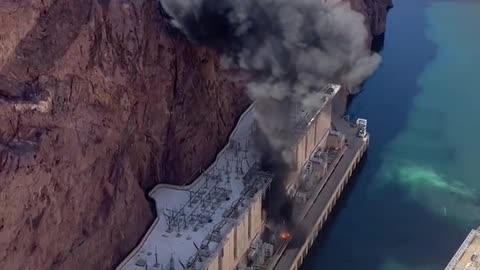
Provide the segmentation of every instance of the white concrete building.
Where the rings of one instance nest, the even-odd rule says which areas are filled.
[[[258,236],[263,229],[264,217],[262,210],[263,198],[271,182],[272,176],[258,170],[259,154],[253,147],[254,120],[251,106],[241,117],[230,137],[229,143],[218,155],[214,163],[191,184],[187,186],[177,186],[162,184],[155,187],[148,195],[155,201],[157,217],[141,242],[117,268],[119,270],[164,269],[190,269],[229,270],[238,268],[240,262],[254,249]],[[323,90],[324,98],[319,111],[312,115],[300,113],[301,117],[297,117],[296,134],[297,142],[293,146],[297,167],[302,168],[313,152],[326,143],[330,129],[331,115],[331,99],[339,90],[339,85],[328,85]]]
[[[287,186],[289,192],[293,192],[296,187],[296,179],[298,178],[298,174],[303,171],[314,153],[324,150],[326,145],[328,136],[331,131],[332,103],[333,97],[337,94],[340,89],[339,85],[330,84],[321,90],[324,94],[323,103],[319,105],[319,110],[310,114],[303,112],[296,113],[295,126],[295,139],[291,150],[294,158],[293,163],[296,170],[290,178],[290,182]]]

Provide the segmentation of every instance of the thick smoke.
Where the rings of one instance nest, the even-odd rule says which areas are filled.
[[[254,77],[248,87],[250,97],[257,102],[256,116],[259,125],[269,139],[270,144],[281,152],[288,147],[291,137],[280,131],[290,130],[288,120],[294,109],[292,104],[298,104],[307,110],[315,110],[323,95],[317,91],[328,82],[338,83],[350,90],[357,88],[376,68],[380,62],[380,55],[371,53],[367,45],[368,34],[363,15],[351,9],[349,1],[304,0],[161,0],[162,9],[172,18],[172,24],[178,28],[193,42],[219,49],[224,53],[224,64],[249,71]]]
[[[276,173],[275,177],[282,181],[290,174],[289,161],[289,150],[293,139],[291,118],[299,108],[306,111],[317,110],[323,98],[323,94],[319,90],[328,83],[337,83],[350,90],[354,90],[376,69],[380,62],[380,55],[371,54],[367,42],[368,35],[363,15],[352,10],[348,1],[316,0],[161,0],[162,8],[168,15],[173,25],[179,29],[193,42],[218,49],[223,53],[223,64],[227,67],[247,71],[251,77],[251,81],[248,85],[248,94],[255,102],[255,111],[257,123],[262,132],[258,143],[264,155],[262,165],[267,169]],[[281,184],[271,185],[279,191],[272,191],[272,199],[279,207],[273,207],[278,213],[270,213],[274,219],[280,217],[285,222],[290,224],[291,204]]]

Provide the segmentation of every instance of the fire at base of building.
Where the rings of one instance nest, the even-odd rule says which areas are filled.
[[[162,269],[199,269],[218,270],[241,269],[261,269],[272,263],[275,256],[292,239],[292,234],[287,228],[280,226],[267,226],[264,206],[266,194],[270,192],[273,175],[269,172],[261,171],[260,163],[261,155],[254,146],[255,127],[252,106],[241,117],[230,137],[228,145],[219,153],[214,163],[208,168],[189,186],[176,186],[161,184],[154,188],[148,195],[155,200],[158,217],[140,243],[116,269],[121,270]],[[289,196],[294,202],[292,216],[294,220],[301,220],[315,199],[342,153],[346,142],[344,135],[332,128],[332,99],[341,86],[329,84],[323,89],[324,97],[321,109],[312,115],[301,112],[296,113],[295,139],[292,148],[294,170],[290,172],[285,185]]]

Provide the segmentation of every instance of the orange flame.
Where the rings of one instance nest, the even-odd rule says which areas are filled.
[[[282,240],[286,240],[290,238],[291,234],[290,236],[290,233],[286,232],[282,232],[280,235],[280,236]]]

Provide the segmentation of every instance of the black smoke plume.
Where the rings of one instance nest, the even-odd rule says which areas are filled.
[[[328,83],[337,83],[351,90],[356,89],[367,77],[371,75],[380,63],[380,55],[369,52],[368,35],[363,15],[351,9],[349,1],[331,0],[161,0],[162,9],[171,18],[170,23],[182,31],[192,42],[218,49],[223,53],[223,64],[225,68],[240,69],[248,72],[252,77],[248,87],[248,94],[255,103],[255,116],[261,135],[262,166],[275,174],[275,181],[282,184],[272,184],[272,196],[278,207],[272,209],[271,218],[280,218],[287,223],[291,222],[291,203],[282,185],[290,170],[290,151],[293,141],[291,121],[293,115],[300,109],[308,111],[317,109],[325,95],[319,90]]]
[[[291,200],[287,194],[285,187],[287,178],[291,170],[291,166],[285,160],[276,148],[271,147],[270,142],[261,130],[257,129],[257,133],[255,138],[256,148],[261,153],[260,162],[261,170],[273,173],[275,179],[271,180],[276,184],[272,184],[265,200],[265,207],[267,211],[269,220],[277,224],[283,224],[286,228],[291,229],[293,226],[292,215],[293,205]]]
[[[285,141],[277,130],[286,129],[288,119],[283,112],[291,113],[290,108],[285,106],[293,103],[302,105],[303,109],[316,110],[323,96],[318,90],[328,82],[337,83],[351,90],[357,88],[376,68],[381,60],[379,55],[370,53],[368,42],[368,32],[366,28],[363,15],[351,9],[348,1],[329,0],[161,0],[162,9],[171,19],[171,24],[178,28],[192,41],[199,44],[216,48],[224,54],[223,62],[226,67],[243,69],[254,76],[248,86],[249,97],[268,105],[270,109],[255,110],[258,123],[274,148],[285,148]]]
[[[294,203],[291,197],[286,193],[286,186],[289,175],[293,170],[291,164],[286,161],[279,149],[272,148],[266,136],[258,129],[255,139],[256,147],[262,154],[260,162],[261,170],[271,172],[274,177],[273,182],[263,204],[267,214],[268,222],[270,226],[270,230],[275,234],[275,238],[278,238],[279,234],[285,230],[293,237],[289,245],[291,247],[296,247],[301,245],[306,238],[306,231],[300,226],[297,221],[293,219],[293,209]]]

